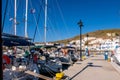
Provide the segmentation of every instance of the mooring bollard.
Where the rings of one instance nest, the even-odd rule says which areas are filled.
[[[111,62],[111,58],[109,56],[108,61],[109,62]]]

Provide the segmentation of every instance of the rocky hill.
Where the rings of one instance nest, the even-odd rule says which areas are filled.
[[[105,30],[99,30],[92,32],[87,33],[82,35],[82,37],[88,37],[86,36],[90,37],[94,37],[99,38],[99,37],[104,38],[114,37],[120,35],[120,29],[109,29]],[[79,40],[80,39],[80,35],[76,36],[72,38],[58,41],[53,42],[56,43],[56,42],[59,43],[67,43],[73,40]],[[110,35],[113,35],[111,36],[107,36]],[[107,35],[107,34],[108,34],[108,35]]]

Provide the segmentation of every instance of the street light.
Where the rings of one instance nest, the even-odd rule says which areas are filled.
[[[88,45],[88,36],[89,38],[88,32],[86,36],[87,38],[87,47]]]
[[[118,36],[119,42],[119,43],[118,43],[120,47],[120,35],[120,34],[116,33],[117,38]]]
[[[88,45],[88,36],[89,38],[88,32],[86,36],[87,38],[87,45],[86,43],[87,47],[87,56],[89,56]]]
[[[78,23],[78,24],[80,28],[80,59],[82,62],[82,45],[81,47],[82,41],[82,37],[81,33],[82,35],[82,30],[83,22],[80,20]]]

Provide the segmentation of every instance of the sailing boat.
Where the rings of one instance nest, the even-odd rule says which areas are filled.
[[[120,46],[117,46],[115,50],[115,54],[113,56],[114,61],[118,64],[120,65]]]
[[[28,80],[26,79],[38,80],[38,78],[25,73],[26,70],[30,70],[36,72],[34,73],[39,73],[38,67],[37,64],[33,63],[32,59],[24,56],[25,53],[23,49],[18,49],[16,46],[28,46],[28,44],[30,45],[28,41],[24,40],[29,38],[25,38],[17,36],[16,36],[16,6],[17,0],[14,0],[14,8],[15,6],[14,10],[15,8],[14,13],[14,31],[15,31],[14,33],[15,35],[10,35],[6,34],[5,33],[3,38],[4,42],[3,45],[8,46],[6,45],[10,46],[14,46],[16,47],[16,49],[15,54],[12,53],[15,53],[9,50],[10,52],[4,52],[6,53],[8,54],[4,54],[4,53],[3,51],[3,65],[5,68],[3,70],[3,79],[6,80],[16,80],[14,79],[21,80]],[[27,12],[28,0],[26,0],[26,22],[25,24],[27,28]],[[27,33],[25,36],[27,37]],[[10,61],[9,62],[9,63],[6,62]],[[26,30],[25,32],[27,32]]]
[[[40,65],[40,69],[39,67],[40,71],[46,72],[44,73],[56,72],[54,73],[59,72],[60,72],[61,69],[62,71],[62,66],[61,61],[57,58],[50,58],[50,56],[48,61],[46,58],[43,60],[39,60],[38,63]],[[45,46],[47,46],[46,43],[46,28],[47,24],[46,26],[47,22],[47,7],[48,3],[47,5],[47,0],[45,0],[45,17],[44,30],[44,40]],[[43,53],[48,54],[46,52]]]

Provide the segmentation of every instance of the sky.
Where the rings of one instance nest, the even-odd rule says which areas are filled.
[[[71,38],[80,34],[80,29],[78,24],[77,24],[81,19],[82,21],[84,26],[82,28],[82,34],[87,34],[85,33],[92,32],[97,30],[112,29],[120,29],[120,0],[48,0],[47,17],[47,29],[46,38],[47,42],[52,41],[62,40],[66,39]],[[44,42],[44,4],[45,0],[28,0],[28,22],[27,20],[28,28],[28,37],[34,39],[34,43],[35,42]],[[13,22],[14,12],[14,0],[8,0],[8,6],[6,11],[5,22],[3,30],[4,33],[7,33],[14,34]],[[17,23],[18,21],[17,28],[17,35],[20,36],[24,36],[24,27],[25,9],[25,0],[17,0]],[[2,19],[3,21],[5,10],[6,0],[2,0]],[[34,37],[36,25],[37,25],[37,29],[36,33],[35,38]],[[31,12],[34,10],[36,12]],[[38,25],[37,23],[38,21]]]

